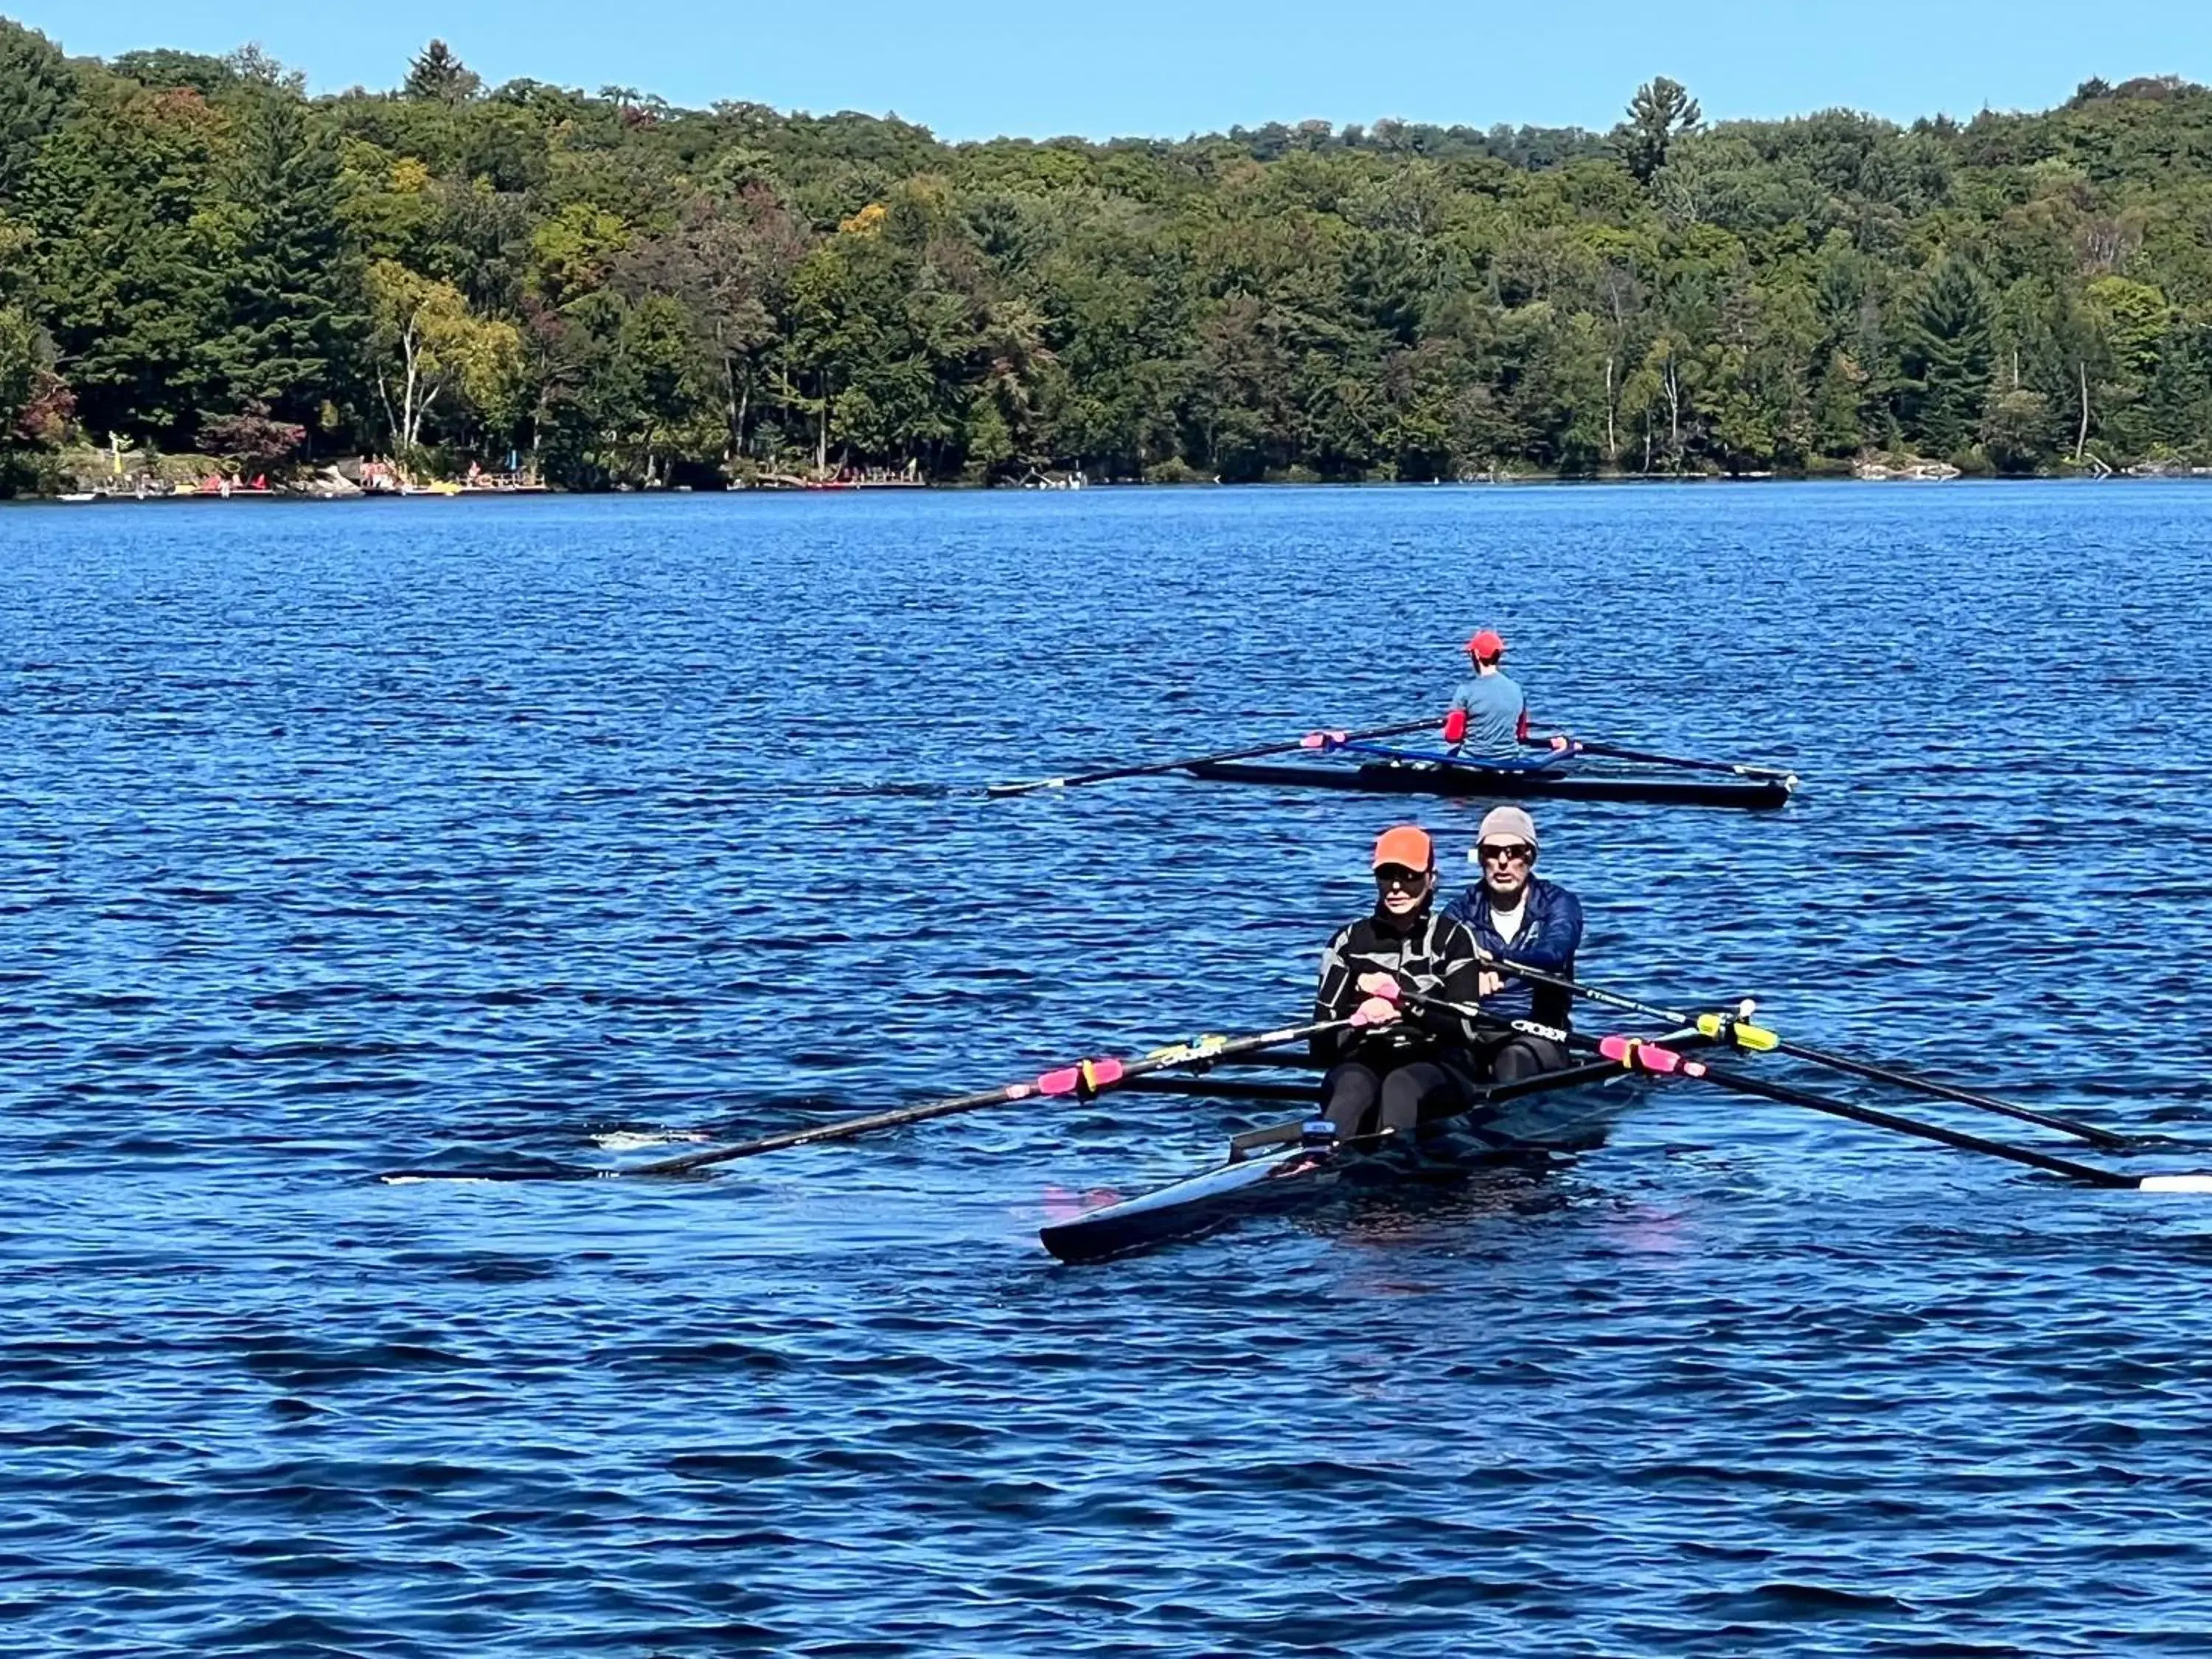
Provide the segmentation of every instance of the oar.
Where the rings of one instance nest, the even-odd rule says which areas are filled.
[[[1728,774],[1750,779],[1778,780],[1796,784],[1796,774],[1780,769],[1673,756],[1639,750],[1567,736],[1572,751],[1674,768]],[[1534,744],[1549,744],[1550,738],[1533,736],[1527,740]]]
[[[1059,788],[1182,770],[1196,766],[1257,758],[1304,750],[1318,750],[1342,744],[1404,734],[1436,726],[1439,721],[1434,716],[1358,732],[1314,732],[1296,740],[1238,750],[1027,781],[989,786],[986,793],[992,796],[1008,796],[1050,788]]]
[[[1999,1141],[1711,1066],[1656,1042],[1613,1035],[1591,1044],[1598,1053],[1632,1069],[1696,1079],[1735,1092],[1807,1109],[1955,1148],[1977,1152],[2105,1188],[2212,1194],[2212,1173],[2133,1176],[2038,1150]]]
[[[1353,1023],[1333,1019],[1237,1037],[1208,1036],[1149,1053],[1139,1058],[1085,1060],[1026,1080],[986,1091],[783,1132],[724,1147],[708,1149],[620,1169],[554,1165],[501,1170],[428,1169],[390,1172],[380,1178],[387,1182],[442,1179],[513,1181],[673,1176],[748,1157],[821,1142],[839,1140],[929,1119],[1033,1098],[1069,1096],[1087,1099],[1133,1077],[1297,1043]]]
[[[1742,1048],[1777,1052],[1833,1070],[2047,1127],[2101,1147],[2116,1150],[2140,1145],[2140,1139],[2009,1103],[1991,1096],[1897,1068],[1876,1065],[1809,1046],[1784,1041],[1769,1029],[1739,1023],[1733,1025],[1731,1041]],[[1650,1018],[1671,1025],[1698,1024],[1708,1036],[1723,1035],[1717,1016],[1693,1017],[1539,970],[1519,963],[1486,956],[1483,959],[1503,972],[1571,993],[1595,1003]]]
[[[1039,1097],[1074,1096],[1086,1099],[1131,1078],[1305,1041],[1349,1024],[1350,1021],[1333,1019],[1234,1038],[1210,1037],[1154,1051],[1135,1060],[1089,1059],[1000,1088],[780,1133],[730,1146],[681,1155],[612,1172],[626,1176],[676,1175],[762,1153],[825,1141],[841,1139],[925,1120]]]

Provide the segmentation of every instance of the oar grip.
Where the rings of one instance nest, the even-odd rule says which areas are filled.
[[[1631,1069],[1639,1069],[1662,1075],[1669,1075],[1683,1069],[1686,1061],[1678,1052],[1650,1042],[1615,1034],[1601,1039],[1598,1045],[1600,1054]]]
[[[1123,1063],[1116,1059],[1088,1060],[1042,1074],[1035,1085],[1039,1093],[1049,1097],[1073,1095],[1085,1098],[1120,1081],[1124,1074]]]

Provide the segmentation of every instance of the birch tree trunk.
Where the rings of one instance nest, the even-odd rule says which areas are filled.
[[[2086,358],[2077,365],[2080,377],[2080,420],[2074,459],[2078,465],[2084,455],[2090,422],[2090,405]]]

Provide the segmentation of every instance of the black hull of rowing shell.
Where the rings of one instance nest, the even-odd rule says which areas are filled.
[[[1499,770],[1457,766],[1420,767],[1372,763],[1354,767],[1202,763],[1183,769],[1192,776],[1209,781],[1389,794],[1414,794],[1504,799],[1553,799],[1769,810],[1784,806],[1791,798],[1791,785],[1781,780],[1647,778],[1616,774]]]
[[[1424,1128],[1415,1149],[1387,1137],[1311,1153],[1296,1145],[1232,1159],[1180,1182],[1043,1226],[1039,1237],[1048,1251],[1063,1262],[1079,1263],[1124,1257],[1167,1243],[1200,1237],[1258,1216],[1285,1213],[1319,1203],[1333,1192],[1376,1187],[1600,1146],[1610,1124],[1638,1103],[1650,1083],[1610,1061],[1591,1061],[1516,1085],[1492,1088],[1468,1114]],[[1673,1047],[1704,1046],[1694,1036]]]

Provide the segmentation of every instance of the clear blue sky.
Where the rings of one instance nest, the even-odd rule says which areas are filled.
[[[1296,0],[1231,10],[1162,0],[965,1],[926,7],[876,0],[799,5],[726,0],[629,0],[593,6],[570,0],[399,0],[338,5],[294,0],[0,0],[0,10],[46,32],[72,52],[103,55],[157,45],[217,53],[252,40],[306,74],[315,90],[396,86],[411,54],[439,35],[490,82],[523,76],[568,86],[629,85],[689,106],[730,97],[811,111],[896,112],[952,139],[1010,135],[1168,136],[1298,118],[1610,125],[1636,84],[1658,72],[1686,82],[1711,118],[1783,115],[1844,105],[1895,118],[2055,105],[2085,78],[2170,73],[2212,82],[2212,3],[2185,0],[2111,11],[2046,0],[1699,0],[1672,8],[1612,0],[1500,5],[1493,0],[1401,0],[1395,6]]]

